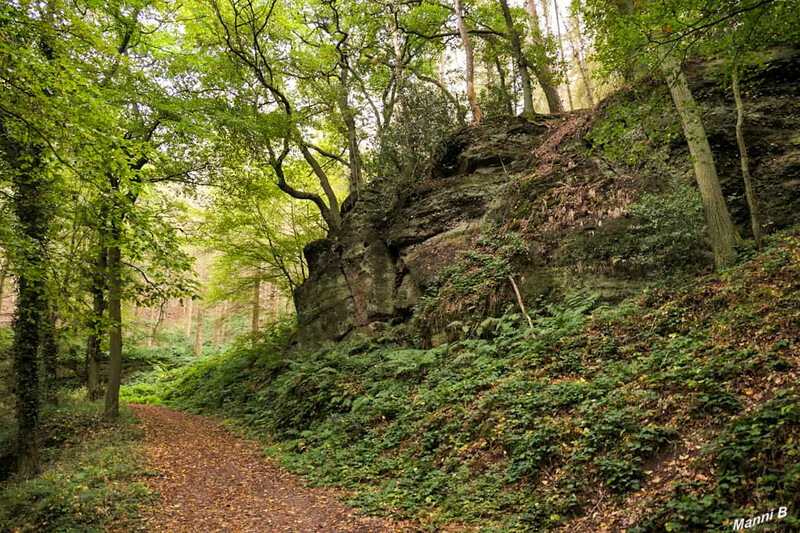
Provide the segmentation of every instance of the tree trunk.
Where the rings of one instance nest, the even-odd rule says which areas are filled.
[[[446,84],[447,62],[447,38],[445,38],[443,43],[443,47],[440,56],[439,61],[438,76],[442,84]]]
[[[549,11],[549,6],[547,0],[542,0],[542,10],[545,23],[545,28],[548,34],[552,34],[552,28]],[[533,1],[535,0],[530,0]]]
[[[221,343],[227,308],[227,302],[223,302],[221,308],[219,308],[214,321],[213,338],[213,346],[215,351],[219,350]]]
[[[18,428],[17,440],[18,472],[22,479],[29,479],[39,474],[40,468],[38,433],[39,423],[39,379],[37,354],[39,341],[44,291],[43,282],[31,278],[29,270],[28,273],[21,272],[17,282],[18,290],[17,306],[14,318],[14,340],[13,344],[14,364],[16,381],[15,385]]]
[[[721,269],[736,262],[736,245],[738,237],[723,196],[712,153],[697,105],[692,95],[678,59],[664,46],[661,50],[661,69],[666,78],[673,101],[679,114],[684,134],[690,150],[695,174],[704,207],[716,269]]]
[[[559,113],[563,111],[563,104],[556,88],[554,81],[555,77],[552,70],[552,59],[545,57],[545,44],[543,34],[540,27],[539,19],[535,4],[535,0],[525,0],[525,8],[529,16],[528,21],[530,30],[531,38],[535,47],[541,51],[541,55],[545,59],[531,66],[537,80],[545,95],[550,113]]]
[[[88,368],[87,373],[87,394],[90,401],[100,400],[102,393],[100,383],[99,363],[101,348],[101,337],[103,317],[106,307],[107,252],[105,238],[105,230],[101,224],[98,233],[98,250],[93,267],[91,286],[91,291],[93,302],[92,314],[89,320],[88,326],[90,331],[87,340],[87,350],[86,355]]]
[[[327,206],[317,195],[309,195],[293,196],[300,199],[312,199],[309,197],[304,198],[304,196],[317,196],[315,202],[320,209],[323,218],[328,226],[330,238],[335,238],[341,228],[341,217],[338,200],[325,171],[310,151],[307,145],[300,143],[300,149],[303,156],[317,177],[328,201]],[[279,179],[278,182],[279,187],[286,192],[293,190],[286,181],[283,173],[282,164],[275,169]]]
[[[51,302],[45,319],[42,326],[41,338],[42,354],[44,373],[44,391],[43,398],[46,403],[53,405],[58,405],[57,388],[57,373],[58,345],[56,336],[57,314],[54,304]]]
[[[155,344],[155,339],[158,325],[157,316],[158,311],[157,308],[151,308],[149,314],[148,321],[153,325],[152,327],[146,343],[148,347],[153,347]]]
[[[742,173],[745,186],[746,197],[750,214],[751,227],[754,239],[759,250],[762,249],[762,233],[758,210],[757,202],[753,188],[749,168],[749,160],[746,148],[743,131],[744,109],[739,88],[739,81],[738,72],[734,69],[732,76],[732,87],[737,110],[736,136],[740,154]]]
[[[16,397],[18,474],[22,480],[34,477],[41,471],[38,440],[40,397],[38,352],[43,316],[46,305],[45,286],[46,280],[45,247],[50,215],[48,210],[46,184],[44,180],[41,150],[36,146],[28,147],[21,145],[9,135],[5,123],[0,119],[0,147],[5,158],[12,183],[12,206],[20,238],[26,245],[20,247],[15,259],[17,278],[17,297],[12,327],[13,331],[12,352]]]
[[[257,278],[254,283],[253,298],[251,322],[251,334],[253,337],[253,344],[255,344],[255,335],[259,332],[260,314],[260,288],[261,280]]]
[[[277,322],[279,318],[279,300],[280,294],[276,285],[270,283],[270,290],[269,294],[270,300],[270,320],[273,322]]]
[[[523,94],[523,114],[530,116],[534,114],[531,82],[527,67],[527,62],[524,56],[519,35],[514,25],[514,23],[507,0],[499,0],[509,35],[509,40],[511,45],[512,53],[519,69]]]
[[[504,69],[496,52],[494,55],[494,65],[497,71],[500,84],[501,94],[502,94],[504,107],[508,115],[513,115],[513,109],[510,94],[506,82]]]
[[[114,420],[119,417],[119,392],[121,381],[122,359],[122,331],[121,298],[122,283],[121,274],[121,252],[120,245],[121,231],[119,227],[119,221],[112,221],[111,230],[112,243],[108,249],[108,285],[110,333],[109,338],[109,360],[105,404],[105,419]]]
[[[197,311],[197,319],[195,335],[194,347],[194,351],[196,356],[201,356],[203,352],[203,329],[204,311],[202,307],[199,307]]]
[[[193,316],[193,301],[191,297],[189,297],[185,305],[185,325],[184,323],[185,331],[185,335],[187,339],[191,339],[191,331]]]
[[[338,97],[338,105],[344,122],[346,127],[346,135],[348,143],[349,174],[348,176],[349,194],[357,199],[360,191],[360,185],[362,181],[362,165],[355,119],[356,111],[350,106],[348,98],[349,88],[347,69],[347,64],[341,64],[340,85]]]
[[[516,81],[517,77],[517,67],[516,63],[512,60],[510,60],[511,79],[512,95],[512,100],[513,106],[512,111],[512,115],[516,115],[517,113],[519,95]]]
[[[637,61],[635,62],[629,63],[622,73],[623,78],[626,82],[630,82],[645,72],[645,70],[641,61]],[[613,0],[622,16],[630,16],[634,14],[636,6],[633,0]]]
[[[465,53],[467,94],[474,122],[480,123],[483,118],[483,114],[479,105],[474,85],[474,63],[472,45],[463,16],[463,8],[461,0],[455,0],[455,13],[461,38]]]
[[[395,82],[397,89],[398,104],[402,107],[403,103],[404,76],[403,51],[400,33],[395,26],[392,30],[392,38],[395,55],[394,62],[394,70]]]
[[[577,36],[577,42],[573,39],[569,39],[572,45],[573,51],[585,89],[590,108],[593,108],[595,104],[593,92],[591,85],[591,81],[588,69],[582,55],[581,47],[583,40],[580,28],[581,20],[576,16],[573,20]]]
[[[8,268],[8,262],[9,264],[8,258],[4,258],[4,262],[0,268],[0,315],[2,312],[2,308],[4,292],[5,282],[7,276]]]
[[[566,63],[566,59],[561,31],[558,0],[554,0],[554,9],[557,32],[557,35],[562,62]],[[574,110],[574,107],[569,79],[569,69],[567,69],[567,75],[565,76],[564,83],[566,87],[570,109],[570,111]]]
[[[231,325],[230,320],[227,316],[223,319],[222,326],[222,342],[226,342],[230,339]]]

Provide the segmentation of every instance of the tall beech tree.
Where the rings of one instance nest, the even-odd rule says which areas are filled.
[[[683,69],[683,59],[693,41],[674,34],[671,28],[687,28],[685,35],[693,35],[692,27],[707,25],[708,15],[681,4],[682,0],[673,0],[668,3],[648,2],[638,5],[625,1],[618,4],[619,10],[606,10],[603,3],[587,2],[584,12],[588,19],[599,49],[599,56],[606,64],[628,76],[630,72],[642,72],[642,66],[661,73],[669,88],[691,156],[695,177],[703,204],[715,266],[722,269],[736,261],[736,247],[739,237],[724,198],[713,156],[702,120],[701,112],[692,94]],[[726,20],[725,13],[720,13],[712,20]],[[633,56],[638,64],[630,63]]]
[[[22,11],[11,5],[2,7],[3,30],[0,34],[0,49],[3,53],[0,63],[0,75],[3,80],[15,80],[0,84],[0,150],[2,157],[4,180],[8,180],[12,192],[10,201],[13,215],[11,242],[3,244],[10,254],[12,271],[16,279],[17,295],[13,323],[12,353],[16,396],[18,474],[23,480],[37,475],[40,469],[38,433],[40,401],[40,385],[38,352],[47,304],[47,275],[46,250],[51,221],[54,217],[52,193],[55,179],[48,165],[53,153],[52,137],[59,135],[48,124],[49,113],[58,116],[65,102],[56,91],[63,88],[64,78],[69,78],[69,73],[61,72],[50,23],[54,5],[37,5],[32,11]]]
[[[666,47],[661,47],[660,52],[660,65],[679,115],[682,127],[690,152],[695,175],[704,207],[715,264],[720,269],[735,263],[736,258],[736,246],[738,237],[722,192],[713,155],[697,104],[693,97],[678,57]]]
[[[13,208],[18,230],[18,247],[14,255],[17,292],[17,303],[13,321],[14,335],[12,349],[14,362],[17,420],[17,444],[18,474],[24,479],[36,476],[40,469],[38,436],[39,416],[39,370],[38,351],[43,319],[46,308],[46,268],[44,256],[49,220],[47,194],[47,180],[43,158],[44,148],[34,132],[23,130],[15,134],[10,130],[21,125],[8,123],[10,116],[0,117],[0,139],[6,164],[6,171],[11,173],[13,188]]]

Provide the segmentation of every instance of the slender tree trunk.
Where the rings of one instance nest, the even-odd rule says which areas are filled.
[[[558,0],[554,0],[554,9],[557,32],[558,43],[562,61],[566,64],[566,58],[564,50],[563,42],[560,23]],[[574,110],[574,106],[572,96],[569,78],[569,69],[567,69],[567,74],[564,79],[564,83],[566,87],[570,109],[570,111]]]
[[[673,101],[678,111],[684,133],[690,150],[696,178],[704,207],[716,268],[721,269],[736,262],[736,245],[738,237],[725,202],[711,150],[698,108],[690,90],[679,60],[664,47],[661,52],[661,69],[666,78]]]
[[[100,400],[102,393],[100,383],[100,371],[101,333],[103,329],[103,317],[106,307],[107,252],[105,234],[102,220],[98,232],[98,250],[93,267],[91,290],[93,302],[92,314],[88,322],[89,332],[87,340],[87,386],[88,400],[93,401]]]
[[[147,346],[152,348],[155,344],[155,338],[158,326],[157,321],[157,312],[158,312],[156,308],[151,308],[149,314],[148,321],[153,325],[151,328],[150,334],[147,339]]]
[[[474,85],[474,63],[471,39],[469,35],[463,15],[463,6],[461,0],[455,0],[455,12],[459,30],[465,52],[466,64],[466,74],[467,94],[474,122],[480,123],[483,118],[483,114],[479,105]]]
[[[3,264],[0,268],[0,313],[2,313],[3,296],[4,296],[5,281],[7,276],[8,268],[8,262],[9,264],[8,258],[4,258]]]
[[[346,64],[341,65],[339,96],[338,94],[338,105],[344,122],[346,127],[346,135],[348,143],[349,173],[348,177],[349,191],[350,195],[357,199],[360,191],[360,185],[362,181],[362,161],[360,153],[357,129],[355,119],[356,112],[349,103],[348,97],[349,89],[349,78]]]
[[[593,92],[591,85],[591,80],[588,68],[583,57],[581,48],[583,40],[580,28],[581,20],[576,16],[573,20],[573,22],[577,36],[577,43],[574,39],[570,39],[573,50],[573,54],[576,60],[579,70],[585,89],[590,108],[594,108],[595,102]]]
[[[270,320],[273,322],[277,322],[279,315],[278,311],[279,307],[279,300],[280,294],[276,285],[270,283]]]
[[[745,192],[750,214],[751,227],[755,242],[759,250],[762,249],[762,233],[758,210],[757,202],[752,184],[751,175],[749,169],[749,160],[743,133],[744,109],[740,93],[738,72],[734,69],[732,75],[733,94],[736,105],[737,111],[736,136],[740,154],[742,173],[745,186]]]
[[[43,324],[41,336],[42,354],[44,373],[44,391],[43,398],[46,403],[53,405],[58,405],[57,384],[58,345],[56,336],[57,316],[57,311],[54,304],[50,302],[48,311]]]
[[[545,23],[545,28],[548,34],[552,34],[552,27],[550,18],[549,7],[547,0],[542,0],[542,10]]]
[[[403,52],[400,34],[397,28],[392,28],[392,34],[393,46],[395,54],[394,65],[394,69],[395,81],[397,89],[398,102],[402,107],[404,81],[403,68]]]
[[[517,77],[517,67],[516,63],[512,60],[509,61],[511,72],[512,102],[513,104],[512,115],[517,115],[518,103],[519,95],[516,81]]]
[[[229,304],[226,301],[226,308],[225,306],[226,311],[225,315],[222,319],[222,342],[226,342],[229,340],[231,331],[231,325],[229,317],[227,312],[230,308]]]
[[[191,339],[191,331],[193,316],[193,302],[192,298],[188,298],[185,305],[185,321],[184,325],[185,329],[185,335],[187,339]]]
[[[441,83],[446,85],[447,59],[447,42],[446,38],[445,38],[439,60],[438,76]]]
[[[629,82],[633,80],[646,71],[642,66],[643,65],[641,61],[636,61],[627,65],[622,73],[623,78],[625,82]],[[613,0],[622,16],[632,16],[635,12],[636,5],[633,0]]]
[[[259,332],[260,316],[260,290],[261,280],[257,278],[254,283],[253,298],[251,322],[251,334],[253,337],[253,344],[255,344],[255,335]]]
[[[199,307],[197,311],[197,319],[195,335],[194,350],[196,356],[201,356],[203,352],[203,331],[204,311],[202,307]]]
[[[112,244],[108,247],[108,285],[110,333],[109,338],[109,360],[105,404],[105,418],[113,421],[119,417],[119,392],[121,381],[122,359],[122,327],[121,304],[122,281],[121,276],[121,251],[120,246],[121,230],[119,226],[120,221],[112,220],[111,229]]]
[[[222,306],[218,310],[214,319],[213,340],[214,351],[219,350],[221,343],[227,309],[227,302],[223,302]]]
[[[513,109],[511,99],[506,82],[505,73],[499,58],[497,54],[494,54],[494,65],[497,71],[500,84],[501,93],[503,98],[503,102],[507,115],[513,115]]]
[[[0,136],[13,177],[13,207],[21,236],[29,244],[21,249],[17,262],[17,296],[13,324],[14,336],[12,346],[16,392],[18,472],[21,479],[29,479],[39,474],[41,467],[38,436],[40,403],[38,349],[44,311],[46,306],[44,253],[49,216],[46,203],[40,150],[35,147],[25,154],[20,146],[8,136],[4,124],[0,123]]]
[[[341,227],[341,216],[339,208],[339,203],[334,190],[330,183],[327,174],[306,145],[301,143],[300,148],[302,155],[317,177],[328,201],[326,208],[324,209],[318,204],[321,209],[321,213],[329,229],[329,233],[333,236],[337,235]],[[282,166],[275,169],[279,179],[279,188],[285,181]]]
[[[531,82],[527,67],[527,62],[523,53],[520,38],[514,23],[507,0],[499,0],[509,35],[509,40],[511,45],[512,53],[516,62],[521,76],[521,80],[523,95],[523,114],[531,116],[534,113]]]
[[[552,60],[545,56],[545,45],[544,36],[542,32],[536,7],[535,0],[525,0],[525,8],[529,16],[528,20],[531,37],[533,43],[536,48],[541,51],[541,55],[544,59],[531,66],[539,84],[545,94],[550,113],[559,113],[563,111],[563,105],[554,82],[555,78],[552,67]]]
[[[150,315],[150,321],[153,323],[150,335],[148,341],[148,346],[152,347],[158,345],[157,340],[158,330],[164,319],[164,310],[163,306],[167,304],[166,300],[165,302],[158,303],[158,307],[152,309]]]
[[[495,75],[495,71],[493,61],[491,57],[489,57],[490,53],[488,50],[484,53],[484,59],[485,83],[486,87],[492,87],[496,84]]]

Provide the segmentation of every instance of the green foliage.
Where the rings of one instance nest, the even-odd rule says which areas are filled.
[[[591,148],[590,152],[613,170],[634,173],[642,172],[647,170],[661,174],[678,171],[669,167],[671,154],[670,149],[674,142],[681,138],[680,124],[670,101],[666,88],[647,83],[616,94],[603,104],[602,113],[586,136]]]
[[[440,331],[446,326],[453,324],[463,325],[460,321],[468,317],[472,325],[484,317],[501,314],[503,305],[509,302],[510,283],[508,279],[513,273],[514,262],[528,255],[528,243],[517,233],[490,224],[486,226],[476,240],[476,249],[461,253],[456,261],[442,269],[429,287],[418,312],[422,327],[429,331]]]
[[[576,239],[566,254],[575,260],[605,262],[612,270],[660,277],[697,268],[709,261],[704,255],[707,245],[707,232],[702,204],[697,190],[686,181],[684,163],[676,167],[675,150],[681,147],[675,142],[681,139],[680,126],[664,87],[654,87],[652,83],[645,83],[640,86],[621,92],[605,103],[601,118],[596,121],[587,135],[591,147],[588,153],[598,160],[601,166],[615,176],[635,180],[637,189],[646,193],[626,207],[626,219],[598,232],[594,239]],[[654,176],[643,183],[639,175]]]
[[[272,443],[270,452],[314,483],[334,484],[354,492],[354,501],[368,511],[418,518],[432,530],[452,520],[490,530],[531,531],[555,530],[572,517],[591,509],[598,490],[627,496],[643,490],[657,468],[665,469],[673,447],[698,434],[698,428],[715,435],[715,442],[698,457],[698,465],[714,464],[718,481],[686,499],[687,491],[651,503],[657,511],[651,531],[718,522],[731,512],[756,506],[763,494],[776,503],[792,501],[796,492],[797,396],[780,392],[754,414],[736,418],[751,393],[741,387],[744,378],[766,385],[797,369],[785,356],[797,347],[783,318],[800,308],[800,300],[784,281],[797,275],[796,254],[800,241],[796,231],[772,238],[766,252],[727,274],[656,290],[614,307],[598,307],[594,296],[572,295],[561,305],[549,305],[534,316],[534,338],[520,314],[489,318],[460,332],[460,340],[429,350],[411,349],[401,330],[348,344],[307,353],[283,350],[277,339],[269,346],[237,350],[194,363],[158,384],[162,400],[180,407],[227,416],[251,434]],[[763,348],[742,350],[740,343],[757,334]],[[710,497],[726,499],[727,507],[719,507]]]
[[[427,87],[413,84],[404,84],[400,90],[401,106],[397,111],[392,124],[387,127],[380,141],[380,147],[368,165],[372,173],[388,183],[391,189],[388,200],[394,201],[398,198],[404,198],[423,176],[429,173],[434,162],[442,154],[445,140],[451,135],[456,126],[456,112],[451,103]],[[392,205],[386,205],[385,209],[390,209]]]
[[[710,262],[707,254],[706,231],[702,206],[696,190],[688,186],[679,186],[659,194],[646,194],[628,206],[626,218],[609,227],[603,228],[590,238],[579,236],[567,242],[562,260],[571,261],[595,262],[617,273],[658,279],[696,270]]]
[[[142,434],[131,414],[123,408],[120,423],[109,424],[102,421],[102,405],[71,399],[58,408],[43,412],[44,424],[42,428],[45,464],[43,474],[38,478],[20,483],[12,479],[0,484],[0,526],[4,531],[33,532],[99,532],[118,527],[129,530],[137,519],[139,506],[151,497],[141,479],[141,452],[138,441],[142,438]]]
[[[734,520],[762,514],[780,506],[796,509],[800,499],[800,463],[797,458],[800,454],[800,388],[779,390],[773,399],[763,405],[754,413],[735,419],[705,451],[715,468],[715,475],[712,481],[702,480],[681,483],[674,487],[671,499],[641,526],[633,529],[632,533],[663,531],[693,531],[700,527],[709,531],[729,531]],[[797,528],[800,524],[798,517],[791,513],[774,526],[786,531]],[[765,530],[773,530],[768,525]]]

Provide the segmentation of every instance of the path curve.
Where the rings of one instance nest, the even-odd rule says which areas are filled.
[[[262,456],[254,443],[236,438],[208,418],[154,406],[129,405],[142,423],[146,434],[146,445],[150,455],[150,467],[159,473],[149,480],[150,487],[161,495],[160,502],[145,518],[148,531],[184,533],[241,532],[275,533],[336,532],[381,533],[413,531],[409,525],[380,518],[359,515],[336,498],[336,490],[304,487],[300,478],[277,466],[274,461]]]

